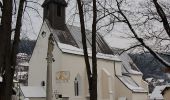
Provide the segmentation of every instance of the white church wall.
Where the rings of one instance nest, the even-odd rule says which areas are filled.
[[[77,55],[72,54],[62,53],[62,57],[59,57],[62,59],[61,62],[60,66],[56,67],[54,67],[53,71],[53,89],[58,91],[58,92],[62,94],[63,97],[75,97],[74,81],[77,74],[79,74],[81,78],[81,82],[80,88],[81,88],[79,92],[79,97],[88,97],[88,85],[86,71],[84,60],[83,56]],[[98,59],[98,92],[98,97],[101,98],[102,96],[101,82],[104,80],[100,77],[102,76],[101,73],[102,68],[105,68],[110,74],[111,72],[111,76],[114,76],[114,65],[113,61],[110,60]],[[59,80],[56,79],[57,75],[57,71],[58,72],[62,71],[60,72],[64,71],[70,73],[70,75],[69,80],[65,81]],[[114,77],[112,80],[112,90],[114,90]],[[108,91],[107,91],[108,93],[110,92]]]
[[[48,40],[48,38],[51,32],[50,31],[47,25],[47,24],[43,23],[45,24],[43,24],[38,37],[33,53],[29,63],[30,64],[28,78],[28,85],[31,86],[40,86],[42,81],[45,81],[46,84],[46,77],[47,63],[47,59],[46,61],[47,56]],[[58,48],[55,44],[54,49],[54,50],[53,54],[55,58],[56,61],[52,64],[55,65],[60,65],[57,63],[60,63],[58,55],[59,57],[61,52],[62,51],[58,50]],[[44,31],[46,33],[44,37],[43,37],[41,33]]]

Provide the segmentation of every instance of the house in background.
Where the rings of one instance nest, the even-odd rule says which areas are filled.
[[[166,86],[161,93],[163,95],[164,99],[165,100],[170,100],[170,85],[166,85]]]
[[[46,87],[47,67],[47,61],[46,59],[47,57],[48,39],[51,33],[55,42],[54,44],[53,57],[55,61],[52,64],[52,91],[53,99],[51,100],[56,100],[57,98],[61,98],[64,100],[89,100],[89,94],[87,77],[86,73],[86,69],[83,54],[83,47],[81,41],[81,31],[79,27],[74,26],[65,24],[65,8],[67,5],[64,0],[45,0],[43,4],[44,12],[44,21],[41,28],[32,56],[29,63],[28,87],[37,86]],[[97,80],[98,94],[98,100],[147,100],[147,85],[142,80],[142,73],[135,67],[131,64],[127,66],[122,61],[118,56],[114,55],[112,50],[105,41],[99,33],[97,33],[97,57],[98,63],[97,70],[98,76]],[[92,41],[90,32],[92,31],[86,30],[87,40],[87,44],[89,56],[91,62],[91,47]]]
[[[162,85],[164,86],[156,86],[151,94],[149,98],[149,100],[164,100],[164,98],[162,94],[160,93],[165,89],[166,85]]]
[[[17,56],[17,65],[15,70],[14,79],[18,80],[21,84],[26,86],[27,84],[28,86],[28,77],[29,63],[30,56],[25,53],[18,53]]]
[[[163,85],[161,86],[156,86],[151,94],[149,98],[151,98],[148,100],[170,100],[170,94],[169,96],[170,92],[170,85]]]

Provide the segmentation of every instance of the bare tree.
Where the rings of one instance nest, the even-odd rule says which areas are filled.
[[[0,74],[3,78],[3,82],[2,82],[4,94],[3,93],[1,99],[4,100],[11,100],[12,91],[13,85],[13,79],[16,63],[16,55],[18,52],[18,46],[20,41],[20,37],[22,24],[22,19],[26,5],[27,1],[25,0],[20,0],[19,2],[19,6],[16,6],[16,0],[2,0],[2,2],[0,5],[2,12],[1,24],[0,29],[0,38],[1,36],[0,43],[0,48],[1,46],[0,55]],[[14,15],[17,15],[16,23],[14,24],[12,20]],[[14,39],[12,43],[11,42],[12,35],[14,32]],[[13,30],[12,27],[13,23],[15,26],[15,28]]]
[[[96,23],[97,17],[97,13],[96,0],[93,0],[93,6],[92,4],[93,11],[93,15],[92,30],[92,71],[90,67],[88,52],[87,50],[86,37],[86,33],[85,22],[84,18],[83,1],[81,0],[77,0],[78,7],[80,20],[81,29],[82,37],[82,42],[83,46],[84,56],[86,67],[87,74],[89,87],[90,99],[91,100],[97,100],[97,66],[96,51],[96,27],[97,21]]]
[[[126,0],[115,0],[114,4],[115,3],[116,3],[117,9],[110,6],[109,6],[110,8],[105,10],[109,12],[110,12],[110,9],[113,10],[114,10],[118,13],[116,14],[113,13],[114,15],[111,14],[111,16],[115,17],[119,22],[124,23],[127,25],[130,31],[130,32],[134,35],[130,37],[133,38],[134,38],[140,43],[136,45],[138,46],[142,46],[148,50],[152,55],[166,67],[168,68],[170,67],[170,63],[165,60],[161,57],[159,55],[156,51],[152,50],[152,48],[147,44],[145,40],[152,37],[147,37],[148,34],[151,36],[153,36],[158,39],[169,41],[169,34],[170,30],[169,23],[167,17],[167,16],[164,11],[160,4],[157,1],[157,0],[150,1],[150,3],[153,3],[155,8],[156,14],[155,12],[145,13],[139,12],[137,13],[138,15],[130,10],[123,9],[120,7],[124,7],[123,3],[126,3]],[[152,34],[150,33],[147,33],[149,31],[146,31],[146,35],[145,33],[143,36],[143,38],[140,32],[144,32],[145,28],[147,28],[146,26],[141,29],[143,31],[139,31],[138,28],[143,25],[146,25],[146,22],[152,21],[150,20],[155,20],[159,22],[159,23],[163,23],[163,28],[166,32],[166,34],[167,34],[165,38],[162,38],[158,35],[154,34],[154,31],[152,31]],[[142,18],[134,21],[133,17],[139,17],[141,13],[142,15]],[[147,16],[147,19],[144,20],[143,17],[146,16]],[[154,30],[155,26],[154,26],[150,28]],[[131,15],[132,15],[135,15],[132,17]],[[135,47],[137,46],[133,46],[131,47]],[[141,22],[140,20],[143,19]],[[150,22],[149,26],[151,24]],[[159,31],[160,33],[162,32],[160,31]],[[152,17],[151,14],[151,13],[152,13]],[[127,14],[128,14],[130,15],[126,15]]]

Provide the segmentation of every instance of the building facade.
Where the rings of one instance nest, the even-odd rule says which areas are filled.
[[[53,55],[54,62],[52,62],[52,69],[50,73],[52,74],[52,92],[51,92],[53,100],[58,100],[58,98],[62,98],[64,100],[89,100],[89,93],[87,76],[85,63],[84,61],[82,45],[81,40],[81,31],[79,27],[68,25],[65,24],[65,8],[67,5],[64,0],[47,0],[43,3],[44,13],[44,21],[41,28],[34,50],[31,58],[29,63],[28,86],[39,86],[46,87],[47,83],[47,61],[48,39],[51,33],[54,40],[54,49],[52,53]],[[97,32],[97,71],[98,75],[97,79],[98,95],[98,100],[140,100],[135,98],[141,97],[141,100],[147,100],[147,84],[142,82],[142,74],[139,70],[135,71],[138,74],[130,74],[129,70],[134,71],[131,66],[127,71],[125,75],[123,67],[129,68],[125,65],[123,66],[122,61],[119,56],[114,55],[113,52],[103,38]],[[87,38],[87,44],[90,61],[91,63],[91,31],[87,30],[86,32]],[[128,80],[123,80],[127,78],[128,76]],[[136,77],[139,73],[141,74]]]

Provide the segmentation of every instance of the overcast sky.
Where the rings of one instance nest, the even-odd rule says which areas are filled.
[[[23,29],[22,31],[24,35],[21,36],[24,37],[28,37],[30,39],[37,39],[37,37],[39,33],[42,23],[42,18],[43,10],[41,6],[36,4],[29,3],[28,6],[31,6],[36,8],[39,12],[39,14],[37,14],[37,12],[35,10],[27,8],[23,21],[24,21],[23,24]],[[119,38],[121,37],[119,36],[123,36],[126,34],[122,34],[124,33],[117,31],[121,29],[119,28],[121,27],[115,27],[115,29],[116,31],[114,31],[108,34],[104,37],[107,42],[113,47],[122,48],[128,48],[132,42],[132,40],[126,39]],[[70,2],[68,2],[68,6],[66,10],[66,20],[67,24],[72,24],[72,22],[74,22],[74,24],[74,25],[79,26],[79,22],[78,24],[79,19],[77,18],[74,19],[74,21],[73,20],[72,14],[74,11],[75,10],[74,7],[76,3],[75,1],[77,0],[70,0]],[[44,0],[36,0],[41,4],[42,4]],[[40,13],[40,17],[39,15]]]

